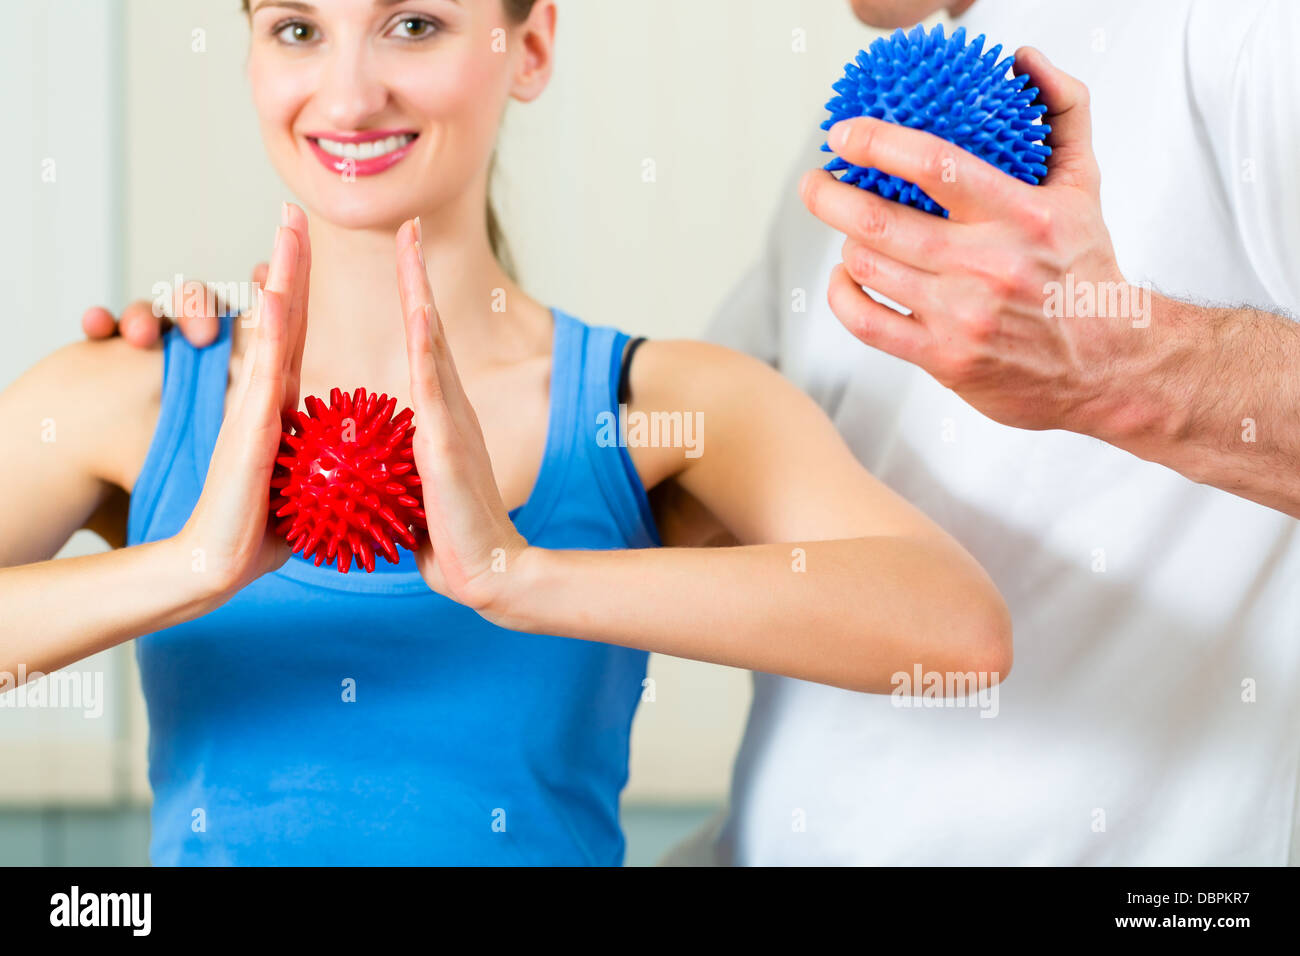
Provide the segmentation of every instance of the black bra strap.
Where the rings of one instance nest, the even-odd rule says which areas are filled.
[[[618,383],[617,398],[619,404],[626,404],[630,397],[629,370],[632,358],[637,348],[646,341],[645,337],[636,337],[626,345],[622,360]]]

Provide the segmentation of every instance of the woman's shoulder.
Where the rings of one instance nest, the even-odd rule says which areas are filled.
[[[145,350],[116,337],[106,340],[77,342],[63,346],[39,361],[14,385],[18,400],[27,402],[52,422],[60,441],[70,441],[85,469],[96,477],[128,490],[146,455],[161,405],[164,351],[161,343]]]
[[[19,381],[24,387],[46,395],[52,403],[66,410],[78,410],[81,417],[109,420],[126,411],[137,412],[151,405],[156,407],[161,398],[164,347],[161,342],[149,348],[133,346],[120,336],[109,339],[78,341],[58,348],[31,366]]]
[[[754,449],[788,418],[787,412],[811,402],[769,365],[748,355],[713,343],[686,339],[646,339],[631,357],[620,390],[626,398],[627,419],[647,424],[648,445],[631,450],[633,460],[647,488],[653,488],[699,463],[707,435],[708,445],[716,451],[709,460],[751,461]],[[669,437],[654,432],[655,427],[668,428]]]
[[[560,308],[554,308],[556,316],[588,330],[597,330],[623,337],[624,354],[636,342],[634,361],[629,366],[630,385],[634,385],[642,398],[661,405],[664,400],[685,394],[706,395],[725,392],[732,386],[739,384],[760,384],[774,379],[785,381],[771,366],[745,353],[707,341],[683,338],[660,339],[641,336],[611,323],[585,320]]]
[[[743,406],[761,393],[798,391],[772,367],[748,354],[710,342],[688,339],[650,339],[639,345],[628,371],[628,386],[634,402],[649,408],[694,407]]]

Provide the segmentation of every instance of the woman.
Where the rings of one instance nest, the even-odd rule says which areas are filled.
[[[134,637],[149,711],[154,863],[620,863],[623,850],[617,799],[626,778],[628,735],[651,650],[869,691],[890,692],[892,675],[913,670],[1007,673],[1011,654],[1006,607],[982,570],[951,538],[862,470],[814,404],[761,363],[704,343],[648,342],[632,356],[627,337],[531,300],[498,262],[487,203],[490,158],[505,103],[539,96],[551,72],[556,11],[553,0],[416,0],[398,7],[369,0],[318,0],[315,6],[255,0],[248,70],[263,137],[277,171],[313,214],[287,204],[255,315],[224,322],[216,345],[197,352],[173,332],[161,357],[122,345],[69,347],[46,359],[0,396],[0,432],[12,460],[0,477],[0,599],[6,609],[0,668],[47,672]],[[284,413],[338,385],[385,392],[415,411],[415,449],[429,531],[416,556],[347,576],[301,559],[268,530],[268,491]],[[742,544],[709,550],[662,547],[646,493],[703,503]],[[622,388],[630,413],[682,412],[708,425],[704,451],[607,441]],[[126,548],[89,557],[48,561],[78,526],[107,527],[129,491]],[[56,441],[30,439],[38,421],[54,422]]]

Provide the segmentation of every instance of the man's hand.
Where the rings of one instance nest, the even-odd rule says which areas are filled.
[[[1200,307],[1161,296],[1124,281],[1101,212],[1087,88],[1029,47],[1016,54],[1016,69],[1030,73],[1048,110],[1049,173],[1040,185],[1027,185],[934,135],[868,118],[844,121],[831,129],[828,143],[843,159],[912,180],[951,213],[945,220],[841,183],[825,171],[810,172],[800,186],[805,204],[816,216],[846,235],[842,262],[832,272],[828,297],[833,312],[857,339],[919,366],[984,414],[1007,425],[1030,429],[1066,429],[1095,437],[1190,477],[1300,518],[1300,325],[1282,316],[1256,310]],[[907,316],[868,296],[863,285],[911,310]]]
[[[1037,50],[1018,51],[1016,70],[1030,72],[1048,109],[1052,150],[1047,178],[1037,187],[1014,179],[970,153],[931,134],[868,118],[845,121],[832,128],[828,141],[835,152],[852,163],[877,168],[915,182],[951,213],[945,220],[838,182],[824,170],[808,174],[800,187],[809,210],[848,237],[830,283],[829,305],[851,333],[866,343],[918,365],[990,418],[1021,428],[1093,431],[1110,406],[1116,362],[1135,356],[1145,340],[1130,318],[1130,288],[1121,275],[1100,208],[1098,168],[1092,150],[1088,93],[1083,84],[1052,66]],[[1063,290],[1088,285],[1101,292],[1103,312],[1109,298],[1125,305],[1123,317],[1074,316],[1073,299],[1054,314],[1048,291],[1057,282]],[[861,287],[866,286],[911,310],[909,317],[872,299]]]
[[[219,314],[225,310],[225,304],[205,294],[201,282],[192,280],[175,290],[170,313],[162,316],[155,314],[153,301],[137,300],[129,304],[116,319],[108,309],[98,306],[89,308],[82,316],[82,328],[88,339],[103,339],[119,335],[138,348],[151,348],[172,324],[179,325],[186,339],[193,345],[200,348],[210,344],[216,339],[219,329]],[[252,277],[254,285],[260,288],[265,284],[269,265],[263,261],[254,267]],[[207,307],[208,301],[214,302],[215,310]],[[203,303],[199,309],[193,303]]]

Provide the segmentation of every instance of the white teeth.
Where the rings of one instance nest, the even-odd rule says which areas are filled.
[[[362,160],[385,155],[403,147],[416,138],[408,133],[389,137],[385,139],[360,143],[344,143],[321,138],[316,140],[321,149],[331,155]]]

